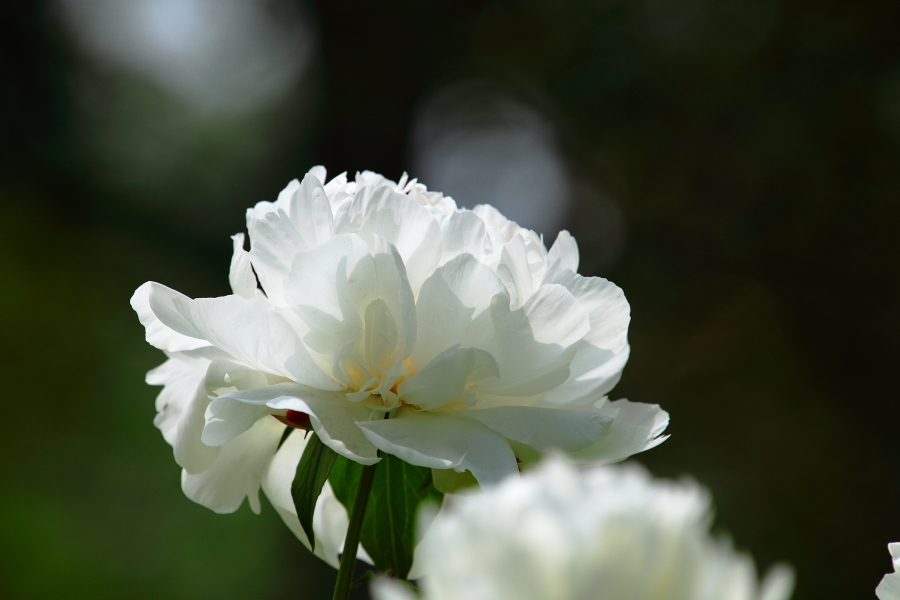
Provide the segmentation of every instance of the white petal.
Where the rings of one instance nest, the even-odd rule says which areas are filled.
[[[490,243],[486,233],[484,221],[476,215],[470,211],[458,211],[453,213],[442,223],[443,245],[441,262],[445,263],[458,255],[467,253],[473,255],[482,262],[485,262],[490,252]]]
[[[182,486],[185,494],[191,499],[219,513],[230,513],[238,509],[246,496],[253,511],[259,514],[260,508],[258,493],[261,479],[274,453],[284,426],[274,419],[264,419],[259,421],[250,429],[220,448],[215,460],[209,468],[197,474],[190,474],[185,471],[182,475]]]
[[[359,191],[344,216],[344,222],[335,226],[344,232],[355,232],[367,239],[375,235],[383,237],[396,247],[404,262],[410,285],[414,293],[418,291],[426,277],[432,272],[440,260],[442,244],[440,226],[430,211],[407,196],[385,185],[375,188],[365,187]]]
[[[516,296],[521,302],[529,298],[533,292],[534,288],[534,282],[528,262],[528,257],[523,237],[515,236],[504,245],[501,256],[502,264],[507,267],[512,277],[515,288]],[[516,303],[512,306],[517,307]]]
[[[777,564],[769,569],[760,586],[759,600],[789,600],[794,589],[795,583],[795,578],[793,570],[788,566],[784,564]],[[900,600],[900,581],[898,581],[894,590],[894,595],[882,600]]]
[[[884,576],[876,589],[876,595],[879,600],[900,600],[900,569],[900,543],[890,543],[888,548],[894,563],[894,572]]]
[[[612,390],[620,379],[630,351],[627,345],[618,355],[606,349],[596,347],[582,340],[577,346],[576,352],[570,364],[570,375],[568,379],[542,397],[540,403],[545,406],[566,404],[578,406],[592,404]]]
[[[231,296],[212,298],[191,299],[160,284],[152,284],[150,295],[150,306],[163,323],[182,334],[205,340],[254,369],[283,376],[296,381],[323,389],[336,389],[340,387],[316,365],[296,331],[283,318],[260,301]]]
[[[621,461],[630,456],[659,445],[669,437],[661,435],[669,423],[669,415],[657,405],[631,402],[624,399],[612,402],[598,402],[597,407],[602,414],[613,417],[613,421],[608,432],[593,445],[572,455],[573,459],[581,463],[603,464]]]
[[[257,287],[257,281],[252,269],[249,253],[243,249],[244,239],[244,235],[241,233],[232,236],[233,244],[233,255],[230,267],[229,280],[233,293],[242,297],[250,299],[256,297]]]
[[[201,437],[201,441],[208,446],[216,447],[224,445],[252,427],[258,420],[271,414],[267,407],[242,402],[226,396],[222,396],[211,401],[209,405],[209,416],[206,420]]]
[[[201,350],[173,353],[166,362],[147,373],[146,382],[151,385],[164,385],[156,400],[157,413],[153,423],[162,433],[164,438],[170,445],[174,445],[179,421],[185,408],[191,401],[198,388],[202,384],[211,360],[209,355],[218,352],[210,346]]]
[[[495,358],[499,366],[499,378],[486,380],[479,385],[480,392],[499,396],[535,396],[552,389],[569,378],[569,362],[576,351],[560,344],[573,344],[586,329],[587,319],[570,294],[560,286],[544,286],[526,308],[513,311],[509,309],[508,295],[501,281],[491,270],[475,260],[471,255],[460,255],[435,271],[424,284],[417,301],[418,337],[412,356],[413,366],[418,370],[454,344],[485,351]],[[535,340],[533,327],[542,338],[553,339],[559,343],[546,344]],[[529,319],[529,311],[535,316],[534,326]],[[559,303],[565,310],[557,310],[554,303]],[[547,319],[539,324],[537,319]]]
[[[206,347],[210,345],[207,341],[184,335],[163,324],[153,311],[150,305],[150,293],[152,286],[157,285],[152,282],[146,282],[136,290],[131,299],[131,305],[137,314],[141,323],[146,328],[146,341],[155,347],[165,351],[176,352]]]
[[[590,316],[591,329],[585,340],[596,346],[618,353],[627,346],[627,332],[630,319],[630,307],[621,289],[613,283],[598,277],[583,277],[565,269],[552,269],[544,280],[549,283],[557,283],[565,286],[588,312]]]
[[[309,249],[285,210],[270,209],[261,211],[259,203],[256,208],[247,211],[247,229],[251,242],[250,259],[261,284],[268,298],[276,304],[283,305],[282,288],[296,254]]]
[[[547,256],[547,265],[553,265],[558,259],[560,268],[567,269],[573,272],[577,272],[579,261],[579,253],[576,241],[572,235],[566,230],[559,231],[559,233],[553,245],[550,249]]]
[[[316,165],[309,170],[307,174],[313,175],[320,182],[325,183],[327,179],[327,170],[324,166],[320,165]]]
[[[331,208],[327,196],[320,180],[314,174],[307,174],[297,190],[290,198],[288,212],[295,226],[308,247],[313,247],[326,241],[331,238],[333,231],[333,218]]]
[[[380,578],[373,581],[370,585],[370,592],[374,600],[415,600],[418,598],[408,587],[386,578]]]
[[[309,547],[309,542],[299,522],[291,493],[291,488],[298,464],[308,440],[300,431],[294,431],[287,438],[272,460],[262,479],[262,489],[285,523],[303,544]],[[349,521],[346,509],[335,497],[330,485],[327,481],[316,503],[313,519],[313,528],[316,538],[315,554],[337,569]],[[359,558],[371,562],[364,549],[360,548]]]
[[[372,411],[361,404],[349,402],[341,392],[328,392],[291,384],[280,384],[257,390],[248,390],[240,396],[244,401],[265,402],[270,408],[293,410],[309,414],[312,426],[323,442],[340,454],[362,464],[371,464],[378,462],[377,451],[358,426],[357,422],[371,419]],[[270,399],[264,400],[266,393],[270,394]]]
[[[515,457],[507,441],[501,436],[477,421],[444,413],[430,413],[412,410],[401,410],[393,418],[374,421],[359,422],[359,426],[374,445],[386,452],[394,455],[411,464],[440,469],[469,470],[482,486],[497,483],[505,477],[518,472]]]
[[[596,442],[598,438],[606,433],[613,419],[596,411],[508,406],[466,411],[466,415],[481,422],[506,437],[541,451],[556,449],[571,452],[583,449]]]
[[[471,381],[476,381],[489,377],[496,377],[498,370],[496,360],[485,351],[470,348],[462,349],[453,347],[438,357],[415,375],[404,381],[397,387],[397,393],[405,403],[415,405],[424,410],[433,410],[462,399],[467,384]]]
[[[219,449],[208,446],[202,442],[201,437],[203,428],[205,424],[205,413],[210,401],[205,383],[201,382],[195,390],[189,401],[184,407],[179,417],[173,441],[174,459],[188,473],[199,473],[209,468],[219,453]]]
[[[467,253],[455,258],[436,270],[426,281],[421,288],[416,305],[418,323],[416,344],[412,356],[413,364],[420,369],[449,348],[457,344],[470,347],[474,344],[465,344],[466,330],[472,325],[473,319],[490,307],[495,297],[501,302],[509,302],[505,287],[495,273]]]
[[[300,187],[300,183],[297,179],[293,179],[288,184],[279,194],[274,206],[275,210],[279,209],[288,212],[291,205],[292,201]]]
[[[544,284],[528,300],[523,307],[535,340],[542,343],[556,344],[562,347],[569,347],[584,338],[591,328],[588,314],[581,305],[567,289],[560,285]]]
[[[357,345],[358,359],[373,364],[405,359],[416,337],[415,305],[400,254],[384,238],[373,237],[374,254],[370,254],[369,247],[358,235],[351,234],[338,236],[309,252],[298,255],[285,288],[285,296],[297,315],[311,329],[304,339],[314,351],[326,354],[351,339]],[[366,338],[383,342],[386,336],[394,340],[386,347],[379,342],[379,357],[367,355],[364,351],[375,347],[366,343]],[[369,305],[377,301],[383,304],[380,313]],[[368,315],[373,319],[380,314],[381,320],[366,322],[366,313],[372,310]],[[378,323],[384,324],[387,329],[381,332]]]

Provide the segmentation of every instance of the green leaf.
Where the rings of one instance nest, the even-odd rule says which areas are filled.
[[[291,492],[298,518],[303,529],[310,543],[311,550],[315,550],[315,538],[313,528],[313,518],[316,502],[326,481],[331,473],[336,459],[339,455],[323,443],[315,433],[310,433],[308,441],[298,465],[291,488]]]
[[[423,503],[430,502],[439,505],[444,495],[431,484],[431,469],[412,465],[392,455],[384,455],[378,466],[362,529],[361,543],[380,571],[405,580],[411,566],[417,537],[416,530],[418,510]],[[341,456],[336,461],[329,480],[338,499],[350,512],[363,466]]]

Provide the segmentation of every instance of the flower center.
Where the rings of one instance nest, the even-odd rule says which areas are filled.
[[[382,368],[349,360],[347,366],[347,374],[349,379],[346,397],[350,402],[363,402],[374,409],[387,412],[399,407],[404,404],[398,394],[397,388],[402,382],[410,377],[412,368],[411,359],[407,358],[402,362]]]

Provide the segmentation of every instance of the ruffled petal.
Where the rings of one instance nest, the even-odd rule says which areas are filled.
[[[495,359],[487,352],[471,348],[461,349],[453,347],[435,359],[415,375],[404,381],[397,388],[397,393],[405,403],[414,405],[423,410],[434,410],[461,400],[466,401],[465,397],[466,388],[470,381],[479,381],[487,377],[497,377],[498,367]]]
[[[550,249],[547,255],[547,264],[552,265],[558,261],[558,268],[567,269],[574,273],[577,272],[579,261],[579,252],[577,244],[573,236],[566,229],[559,232],[553,245]]]
[[[263,491],[285,523],[302,543],[309,549],[310,544],[298,520],[291,492],[291,488],[297,466],[306,446],[307,438],[298,431],[294,431],[288,437],[276,453],[262,479]],[[335,497],[330,484],[326,482],[316,503],[313,519],[313,528],[316,539],[315,554],[336,569],[339,564],[339,555],[342,551],[349,521],[346,509]],[[357,557],[370,563],[372,561],[361,546]]]
[[[349,402],[342,393],[328,392],[291,384],[280,384],[258,390],[248,390],[242,398],[246,402],[251,393],[258,393],[257,401],[261,401],[268,389],[273,397],[265,402],[270,408],[282,410],[293,410],[309,414],[312,426],[323,442],[338,453],[362,464],[372,464],[378,461],[377,450],[363,433],[357,425],[357,421],[366,421],[372,417],[372,410],[362,404]]]
[[[657,405],[631,402],[623,399],[611,402],[599,401],[596,406],[600,413],[613,418],[609,431],[594,444],[578,452],[571,454],[574,460],[581,463],[604,464],[617,462],[643,451],[655,447],[667,439],[669,435],[662,435],[669,422],[669,415]]]
[[[298,255],[285,288],[285,296],[297,315],[310,329],[304,339],[311,349],[322,354],[331,353],[348,341],[354,344],[358,360],[380,366],[392,361],[405,359],[416,339],[415,304],[402,260],[397,250],[381,237],[372,238],[373,254],[361,236],[351,234],[338,236],[309,252]]]
[[[288,200],[288,213],[302,238],[308,247],[314,247],[330,239],[333,234],[333,217],[331,207],[321,181],[313,173],[308,173]]]
[[[440,469],[469,470],[481,485],[493,484],[517,472],[516,460],[507,440],[478,421],[445,413],[438,414],[412,410],[401,410],[393,418],[362,422],[358,424],[370,441],[378,448],[411,464]]]
[[[420,369],[454,345],[469,347],[474,345],[465,343],[467,330],[471,327],[474,319],[489,308],[494,301],[508,304],[508,295],[502,282],[492,270],[478,262],[471,254],[462,254],[436,270],[422,286],[416,304],[416,314],[418,321],[418,335],[412,355],[412,362]]]
[[[540,408],[534,407],[503,406],[488,409],[467,411],[465,415],[478,421],[507,438],[524,444],[543,452],[555,449],[570,452],[581,450],[593,444],[609,430],[612,418],[597,411]]]
[[[545,283],[555,283],[565,286],[586,310],[590,318],[590,332],[585,336],[585,340],[598,347],[608,349],[617,354],[627,347],[627,332],[630,319],[630,307],[621,289],[611,282],[599,277],[584,277],[566,269],[550,269],[545,278]]]
[[[153,286],[158,285],[151,282],[146,282],[137,289],[131,299],[131,305],[137,314],[141,323],[145,328],[147,342],[159,349],[169,352],[177,352],[196,349],[209,346],[209,342],[177,332],[162,322],[153,311],[150,305],[150,293]]]
[[[232,236],[233,244],[233,254],[229,274],[229,281],[234,294],[250,299],[255,298],[257,290],[257,282],[251,264],[249,254],[243,249],[244,241],[244,234],[240,233]]]
[[[355,232],[367,239],[376,235],[384,238],[397,248],[405,266],[410,285],[414,293],[418,291],[424,281],[437,265],[441,257],[442,242],[440,227],[432,212],[404,194],[397,192],[386,184],[376,188],[366,187],[359,190],[347,211],[341,215],[341,221],[335,225],[341,232]]]
[[[283,317],[258,300],[249,300],[235,295],[216,298],[191,299],[162,285],[152,283],[150,290],[150,305],[154,313],[164,324],[183,335],[205,340],[253,369],[283,376],[296,381],[323,389],[339,389],[339,385],[322,371],[309,354],[298,334]]]
[[[218,513],[230,513],[238,509],[246,497],[249,501],[251,509],[257,514],[261,510],[258,494],[262,478],[279,442],[284,426],[274,419],[264,419],[257,422],[253,427],[230,442],[220,447],[219,451],[212,464],[201,472],[192,475],[185,470],[182,474],[182,488],[188,497],[198,503]]]

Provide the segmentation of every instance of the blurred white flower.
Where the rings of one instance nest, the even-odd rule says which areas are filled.
[[[900,543],[890,543],[888,548],[892,558],[894,567],[894,572],[885,575],[876,589],[876,594],[879,600],[900,600],[900,569]]]
[[[468,471],[482,484],[496,482],[549,449],[566,451],[582,462],[613,462],[659,444],[669,416],[655,405],[606,400],[605,394],[617,383],[628,356],[629,307],[620,289],[604,279],[577,275],[578,253],[574,239],[564,231],[548,251],[536,233],[518,227],[489,206],[458,210],[453,200],[412,181],[391,182],[372,172],[360,173],[352,183],[342,174],[324,185],[325,170],[317,166],[300,182],[292,181],[274,203],[261,202],[247,212],[250,251],[244,250],[244,234],[235,235],[230,277],[233,295],[195,300],[154,282],[143,284],[131,298],[151,344],[165,351],[170,360],[148,375],[148,383],[165,385],[158,399],[158,424],[184,472],[184,490],[193,499],[220,512],[234,511],[246,496],[256,509],[258,491],[286,423],[307,417],[322,441],[341,455],[365,465],[378,461],[378,450],[444,474]],[[292,465],[286,465],[284,477],[293,477]]]
[[[735,551],[728,542],[714,539],[709,532],[711,516],[709,495],[692,482],[653,481],[644,471],[634,467],[598,467],[580,473],[560,459],[554,457],[523,477],[514,477],[479,494],[455,497],[445,503],[420,544],[418,558],[424,577],[420,582],[425,600],[786,600],[792,592],[793,576],[788,567],[776,566],[759,584],[751,557]],[[410,600],[415,597],[408,589],[388,579],[373,583],[375,600]]]

